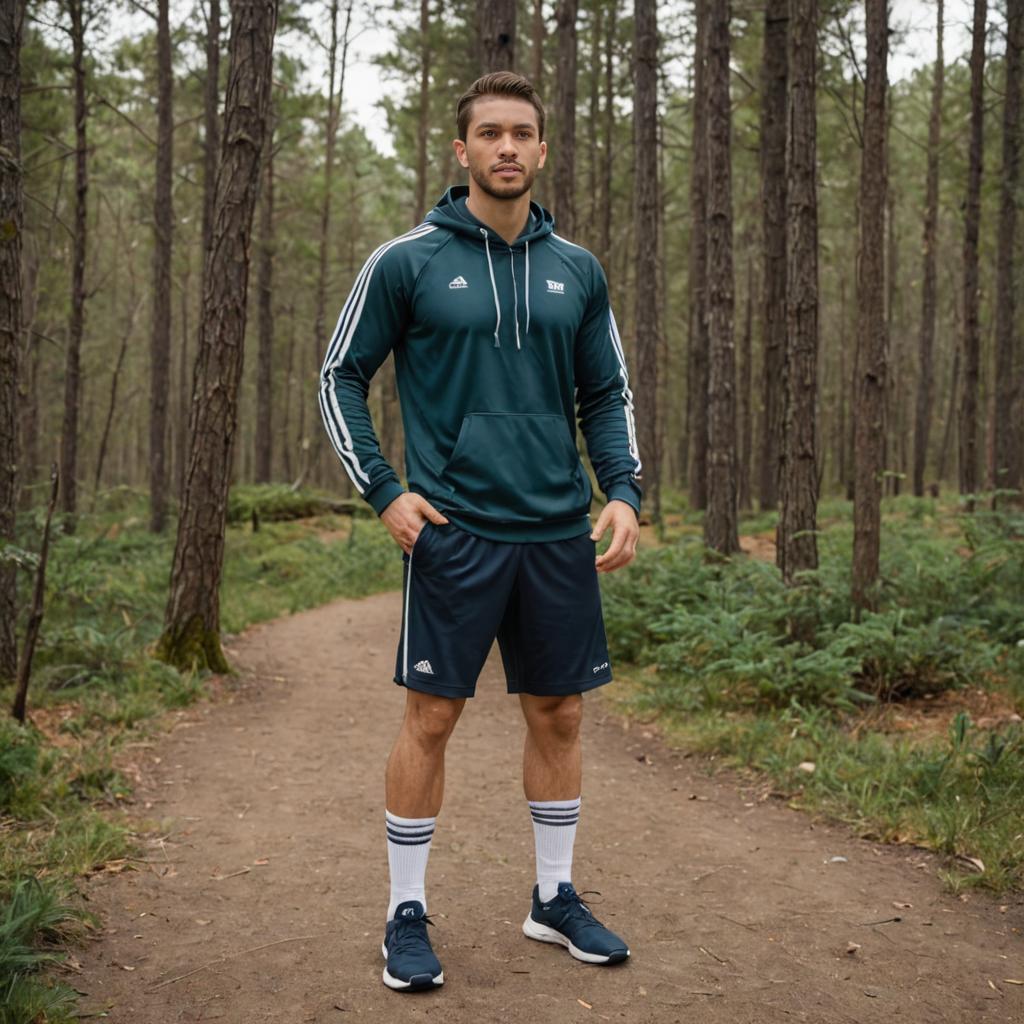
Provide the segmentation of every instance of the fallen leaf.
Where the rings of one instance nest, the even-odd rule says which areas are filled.
[[[588,1010],[593,1008],[592,1005],[580,998],[577,998],[577,1002],[582,1006]]]
[[[812,773],[816,770],[816,766],[815,762],[809,761],[804,761],[797,766],[799,770],[808,773]]]
[[[898,901],[893,901],[892,905],[896,908],[901,909],[912,909],[912,904]]]
[[[269,858],[259,858],[254,861],[254,865],[260,865],[260,866],[269,864]]]
[[[848,944],[846,949],[846,953],[852,955],[854,954],[863,947],[859,944],[848,940]]]
[[[1010,984],[1017,986],[1024,986],[1024,980],[1018,979],[1005,978],[1001,980],[1005,983]]]

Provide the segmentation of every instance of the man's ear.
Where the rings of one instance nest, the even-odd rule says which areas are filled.
[[[466,152],[466,143],[457,137],[452,144],[457,158],[460,164],[464,168],[468,168],[468,158]]]
[[[543,168],[546,160],[547,150],[547,145],[546,141],[541,141],[539,145],[540,157],[538,163],[538,169]]]

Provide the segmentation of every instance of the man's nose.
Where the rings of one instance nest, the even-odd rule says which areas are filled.
[[[517,148],[514,136],[509,135],[502,137],[499,153],[500,157],[513,158],[517,155]]]

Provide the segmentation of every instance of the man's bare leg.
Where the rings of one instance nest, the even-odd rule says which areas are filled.
[[[532,939],[565,946],[576,959],[595,964],[619,963],[629,957],[628,944],[595,918],[571,885],[573,848],[580,807],[582,772],[580,733],[583,697],[579,694],[562,697],[538,697],[522,694],[520,698],[527,725],[523,765],[524,788],[533,821],[537,868],[537,882],[531,910],[523,924],[523,934]]]
[[[533,817],[539,898],[543,901],[554,899],[560,882],[570,882],[574,841],[580,806],[582,768],[580,734],[583,698],[578,694],[561,697],[538,697],[521,693],[520,698],[527,726],[523,763],[524,790]]]
[[[582,695],[576,694],[560,697],[541,697],[520,693],[520,699],[527,726],[527,734],[524,747],[523,770],[524,791],[528,801],[561,801],[577,799],[581,792],[582,767],[580,733],[582,714]]]
[[[386,820],[390,877],[390,897],[387,918],[392,918],[399,904],[415,899],[426,908],[425,875],[435,820],[442,804],[444,787],[444,756],[448,740],[465,704],[465,699],[450,699],[407,689],[404,719],[386,765]]]

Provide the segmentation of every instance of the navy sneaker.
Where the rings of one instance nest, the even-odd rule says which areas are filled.
[[[564,945],[575,959],[594,964],[612,964],[624,961],[630,954],[627,944],[597,920],[569,882],[562,882],[554,899],[545,903],[540,902],[537,885],[533,891],[533,906],[523,925],[523,934],[535,940]]]
[[[410,900],[399,904],[392,920],[387,922],[382,952],[387,962],[383,974],[383,981],[389,988],[408,991],[428,989],[442,985],[444,980],[442,968],[432,949],[427,933],[427,924],[433,924],[420,901]]]

